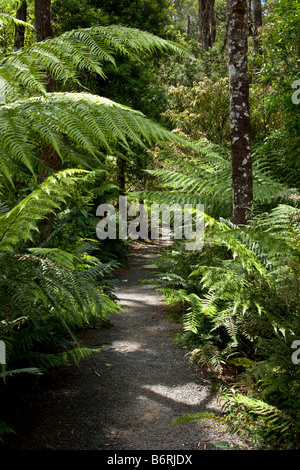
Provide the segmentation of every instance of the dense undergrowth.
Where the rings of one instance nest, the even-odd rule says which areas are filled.
[[[192,361],[212,372],[219,384],[220,394],[226,413],[225,421],[231,430],[235,430],[251,446],[256,445],[262,448],[298,449],[300,440],[299,391],[299,361],[296,353],[299,348],[300,326],[299,256],[300,212],[295,206],[282,204],[270,211],[254,218],[249,226],[242,228],[234,227],[230,221],[205,216],[205,243],[201,252],[187,252],[183,243],[176,242],[156,263],[159,274],[158,285],[181,327],[177,339],[179,345],[189,348]],[[198,418],[187,416],[186,420]]]

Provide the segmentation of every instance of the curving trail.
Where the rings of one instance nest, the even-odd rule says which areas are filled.
[[[23,448],[30,449],[83,450],[187,450],[218,449],[209,441],[225,439],[212,422],[200,422],[185,424],[170,424],[171,420],[184,414],[205,411],[221,412],[207,375],[196,366],[191,366],[186,351],[175,344],[172,335],[175,325],[167,319],[163,311],[164,301],[152,285],[139,283],[139,281],[153,275],[150,262],[157,254],[157,246],[140,244],[130,257],[128,266],[119,272],[120,283],[116,293],[124,308],[123,313],[112,318],[113,327],[89,329],[83,333],[82,338],[87,346],[96,347],[102,346],[102,351],[82,363],[80,369],[73,367],[62,374],[61,380],[50,386],[45,397],[41,413],[34,419],[30,429],[24,430]]]

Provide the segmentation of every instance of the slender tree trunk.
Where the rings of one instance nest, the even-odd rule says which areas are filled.
[[[52,38],[53,36],[52,24],[51,23],[52,11],[51,0],[35,0],[35,18],[36,38],[38,43],[46,39]],[[56,85],[55,81],[52,77],[48,76],[47,83],[47,91],[52,92],[56,91]]]
[[[53,36],[51,21],[52,12],[51,4],[51,0],[35,0],[35,18],[36,38],[38,43],[46,39],[54,37]],[[47,167],[56,171],[59,169],[59,158],[57,154],[44,142],[42,142],[41,147],[41,157],[46,166]],[[46,87],[48,92],[52,92],[56,91],[56,82],[52,77],[48,75],[47,80]],[[46,178],[47,174],[45,170],[40,173],[39,178],[40,183]]]
[[[186,31],[186,35],[189,36],[190,36],[191,28],[191,26],[190,15],[187,15]]]
[[[24,47],[25,33],[25,27],[22,25],[15,25],[14,49],[15,51]],[[26,22],[27,20],[27,4],[26,0],[22,0],[22,1],[17,11],[16,15],[16,19]]]
[[[210,19],[211,27],[210,42],[211,48],[214,44],[216,39],[216,29],[215,10],[215,0],[211,0],[210,5]]]
[[[46,39],[52,38],[53,34],[51,20],[52,13],[51,0],[35,0],[35,18],[36,38],[38,43]],[[39,174],[38,179],[40,185],[47,177],[50,172],[54,172],[59,170],[61,166],[61,161],[59,156],[45,141],[41,141],[41,158],[44,168]],[[53,214],[50,212],[40,224],[41,235],[40,244],[46,241],[52,232],[53,228]],[[49,93],[56,91],[56,81],[48,74],[47,79],[46,88]]]
[[[54,37],[53,36],[51,21],[52,11],[51,4],[51,0],[35,0],[35,20],[36,36],[37,42],[43,41],[45,39]]]
[[[251,36],[253,35],[252,24],[252,0],[247,0],[248,14],[247,16],[248,20],[249,36]]]
[[[216,24],[215,19],[214,8],[215,0],[198,0],[198,13],[199,35],[199,39],[203,49],[207,50],[212,47],[215,41],[216,35]]]
[[[255,83],[257,80],[257,70],[259,69],[260,57],[262,53],[261,43],[259,37],[259,30],[262,26],[262,13],[261,0],[251,0],[252,4],[252,12],[251,16],[252,20],[252,30],[253,46],[254,52],[252,70],[253,71],[252,76],[252,83]]]
[[[252,0],[252,12],[253,34],[253,40],[254,50],[255,54],[260,54],[261,52],[260,42],[258,38],[259,28],[263,27],[262,26],[262,11],[261,0]]]
[[[208,50],[209,48],[209,42],[210,42],[209,38],[210,34],[209,19],[209,0],[198,0],[198,16],[200,37],[199,38],[203,49]]]
[[[250,213],[253,201],[252,163],[251,152],[251,132],[249,102],[249,87],[247,54],[248,50],[247,45],[248,32],[247,9],[247,0],[227,0],[228,32],[229,73],[230,91],[230,119],[231,141],[232,167],[233,203],[233,223],[237,225],[244,225],[248,223],[250,218]]]
[[[120,190],[120,194],[123,195],[127,194],[126,193],[126,180],[125,176],[126,170],[126,160],[120,157],[118,157],[117,160],[117,184]]]

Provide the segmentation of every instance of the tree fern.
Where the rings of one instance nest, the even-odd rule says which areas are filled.
[[[148,174],[152,176],[156,182],[156,186],[160,185],[159,190],[148,190],[140,193],[143,198],[160,203],[169,203],[204,204],[205,212],[215,217],[221,216],[227,218],[231,217],[232,197],[232,171],[230,158],[223,152],[219,152],[205,140],[195,143],[191,150],[184,150],[184,141],[180,147],[176,143],[170,146],[167,151],[162,152],[156,163],[160,168],[146,170]],[[272,205],[281,198],[285,190],[287,195],[292,193],[285,186],[272,179],[258,160],[253,166],[254,181],[253,182],[255,207],[267,204]]]
[[[59,207],[65,202],[67,198],[71,196],[76,188],[76,183],[85,172],[82,170],[67,170],[48,178],[40,187],[12,209],[0,218],[0,249],[2,252],[7,251],[15,251],[20,241],[27,241],[31,237],[33,232],[38,230],[38,222],[50,212]]]
[[[3,309],[0,326],[0,336],[7,346],[8,364],[15,369],[34,367],[40,368],[68,363],[69,357],[76,361],[90,354],[87,349],[83,350],[78,346],[75,333],[77,329],[98,319],[105,318],[110,314],[119,312],[119,308],[108,293],[104,292],[105,282],[101,286],[98,281],[107,277],[116,267],[115,263],[102,263],[94,257],[82,251],[73,253],[54,248],[30,247],[27,242],[33,239],[33,235],[38,227],[39,220],[51,211],[58,211],[65,207],[66,202],[85,187],[84,177],[87,173],[81,170],[67,170],[49,178],[36,190],[12,209],[0,217],[0,263],[1,267],[0,286]]]
[[[106,155],[116,155],[129,149],[133,143],[145,148],[146,144],[162,141],[171,140],[183,141],[180,137],[168,131],[161,126],[149,120],[141,113],[107,99],[88,94],[54,93],[42,98],[33,98],[0,107],[0,126],[1,138],[0,145],[1,159],[0,170],[11,182],[13,170],[12,162],[21,163],[34,173],[37,164],[39,152],[39,144],[41,140],[55,150],[62,160],[72,161],[73,165],[78,164],[87,168],[99,166]],[[77,148],[73,154],[69,154],[66,140],[74,143]],[[86,153],[82,160],[82,152]]]
[[[197,295],[193,293],[189,294],[183,290],[179,290],[178,293],[180,299],[187,303],[188,306],[185,314],[183,318],[183,326],[185,330],[190,331],[197,333],[199,328],[201,324],[201,318],[203,314],[203,309],[202,305],[201,300]]]
[[[90,28],[68,31],[57,37],[34,44],[26,49],[8,54],[0,61],[0,79],[5,83],[8,96],[13,99],[21,95],[21,90],[18,91],[18,84],[31,92],[45,93],[45,74],[49,73],[55,80],[65,82],[70,79],[78,83],[78,73],[82,71],[96,73],[105,79],[104,65],[108,63],[116,64],[116,55],[125,55],[128,59],[137,58],[141,60],[141,54],[148,55],[156,53],[173,54],[178,54],[189,59],[194,58],[187,50],[181,46],[153,35],[150,33],[127,27],[113,25],[111,26],[97,26]]]
[[[230,365],[235,365],[238,371],[242,370],[238,377],[238,383],[241,393],[232,396],[226,392],[221,394],[228,398],[227,419],[231,429],[249,431],[251,436],[258,439],[259,445],[269,448],[296,448],[299,444],[299,365],[293,364],[291,344],[300,337],[299,251],[299,209],[292,205],[281,204],[269,212],[259,215],[246,227],[235,227],[229,220],[206,218],[205,245],[201,251],[192,255],[178,249],[177,245],[164,256],[165,260],[159,265],[166,270],[160,276],[167,280],[163,287],[168,287],[168,268],[172,276],[184,273],[187,280],[183,299],[197,298],[197,308],[191,309],[191,303],[187,302],[181,317],[183,326],[192,334],[192,338],[183,333],[179,342],[191,348],[192,360],[219,374]],[[189,261],[185,264],[187,272],[183,271],[184,260],[188,255]],[[178,262],[177,271],[173,260]],[[174,288],[171,277],[170,287]]]
[[[11,23],[25,26],[31,28],[33,28],[33,26],[29,23],[23,21],[9,14],[2,11],[0,11],[0,28],[2,28],[5,23]],[[0,5],[1,10],[5,8],[6,5],[5,2],[1,2]]]
[[[11,433],[15,434],[15,431],[6,423],[2,421],[0,421],[0,442],[3,442],[3,437],[7,435],[7,434],[11,434]]]

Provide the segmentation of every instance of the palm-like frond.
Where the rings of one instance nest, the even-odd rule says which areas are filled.
[[[6,84],[8,97],[15,98],[18,94],[17,83],[29,91],[41,93],[45,92],[45,78],[47,72],[57,81],[77,80],[79,71],[87,71],[98,74],[105,79],[104,65],[108,63],[116,64],[116,55],[122,55],[141,60],[141,55],[150,55],[155,53],[166,54],[178,54],[189,59],[194,58],[186,49],[179,45],[151,34],[134,28],[113,25],[104,27],[103,26],[67,31],[58,37],[49,39],[35,44],[26,49],[8,54],[0,60],[0,80]]]
[[[161,156],[163,161],[163,168],[145,170],[160,184],[160,191],[145,191],[140,193],[145,199],[161,203],[204,204],[205,212],[215,217],[217,216],[230,217],[232,208],[232,170],[230,158],[217,152],[205,141],[192,144],[193,154],[192,158],[183,154],[177,155],[178,151],[176,146],[176,153],[163,152]],[[281,195],[287,188],[270,177],[258,161],[253,163],[253,188],[255,204],[261,204],[270,203]]]
[[[76,184],[85,173],[83,170],[67,170],[50,177],[44,181],[40,187],[12,209],[0,217],[0,248],[1,252],[15,252],[20,242],[25,242],[29,240],[33,232],[38,230],[38,223],[48,214],[59,208],[72,196],[73,192],[76,188]]]
[[[173,140],[183,142],[182,138],[172,133],[148,119],[141,113],[102,97],[83,93],[50,93],[43,97],[30,98],[26,100],[0,106],[0,147],[1,157],[0,170],[5,177],[12,181],[11,162],[20,162],[34,173],[34,165],[37,163],[40,141],[44,142],[57,152],[61,159],[71,159],[66,142],[71,142],[76,145],[77,151],[74,155],[83,165],[81,153],[85,152],[85,167],[97,167],[103,160],[103,156],[117,154],[130,148],[130,144],[137,144],[143,146],[161,141]]]
[[[76,330],[98,319],[104,319],[110,314],[119,312],[119,308],[110,297],[99,288],[92,273],[84,276],[80,272],[78,264],[75,270],[46,258],[30,254],[17,255],[1,254],[0,259],[1,270],[0,283],[1,298],[4,306],[1,316],[0,337],[6,342],[8,368],[19,364],[24,367],[38,367],[43,369],[53,365],[67,364],[69,353],[79,346],[76,337]],[[83,351],[78,350],[78,358]],[[88,268],[81,268],[88,272]]]
[[[82,193],[87,183],[90,184],[91,174],[81,170],[66,170],[46,179],[38,188],[11,210],[4,213],[0,218],[0,293],[2,305],[0,316],[0,337],[6,344],[8,362],[13,364],[15,369],[31,367],[45,368],[50,366],[67,364],[69,359],[77,361],[93,351],[79,348],[74,333],[79,328],[98,319],[102,319],[113,313],[117,313],[119,309],[108,292],[106,279],[116,267],[116,263],[103,263],[84,251],[66,252],[57,248],[28,247],[25,243],[33,238],[33,234],[38,228],[39,221],[51,211],[59,211],[65,207],[70,198]]]
[[[0,11],[0,28],[6,23],[14,23],[14,24],[26,26],[30,28],[33,28],[33,26],[29,23],[23,21],[19,19],[18,19],[11,15]],[[0,4],[0,8],[6,7],[5,6],[3,1],[3,4]]]

